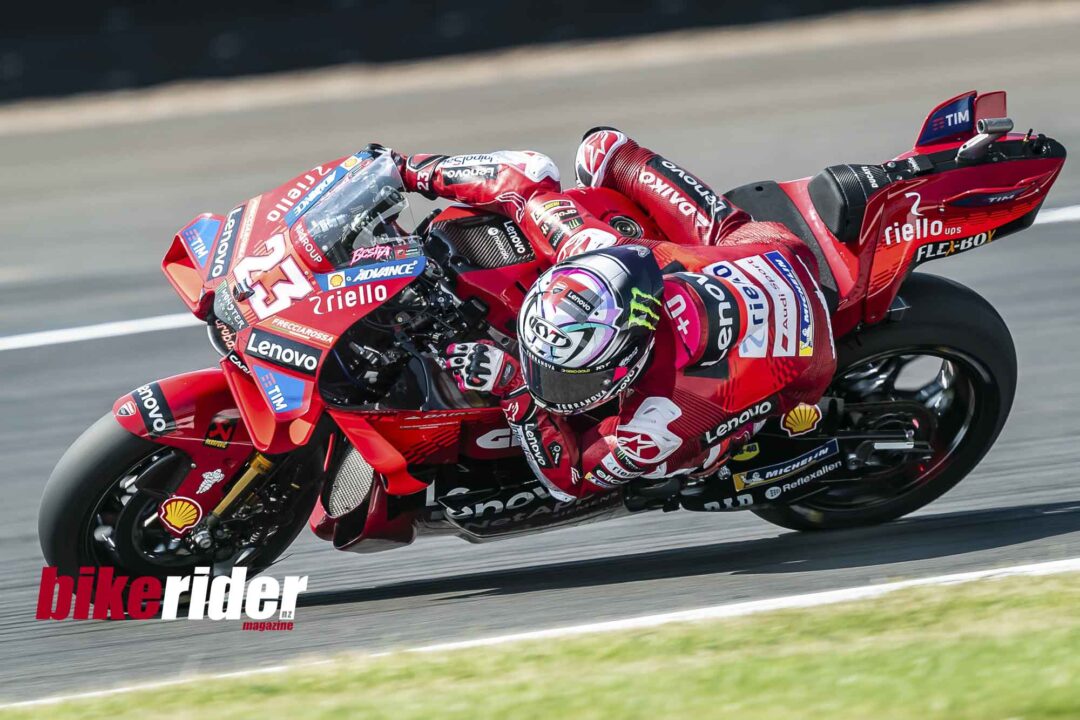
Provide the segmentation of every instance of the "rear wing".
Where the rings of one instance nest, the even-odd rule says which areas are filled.
[[[924,122],[915,144],[916,152],[930,145],[949,144],[967,141],[977,134],[976,125],[978,120],[1007,117],[1006,94],[1003,90],[980,94],[975,91],[970,91],[945,101],[933,109]]]

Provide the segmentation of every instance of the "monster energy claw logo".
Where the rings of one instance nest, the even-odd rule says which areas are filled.
[[[630,313],[628,327],[640,326],[655,331],[656,327],[655,322],[660,318],[653,306],[658,306],[659,302],[655,297],[636,288],[631,288],[631,295],[632,299],[629,307]]]

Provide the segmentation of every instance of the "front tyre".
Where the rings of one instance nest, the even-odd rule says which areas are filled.
[[[822,491],[790,505],[753,508],[753,512],[772,523],[795,530],[820,530],[879,524],[904,516],[935,500],[962,480],[978,463],[995,442],[1009,415],[1016,388],[1017,364],[1014,344],[1009,330],[995,308],[973,290],[946,278],[916,273],[906,281],[899,294],[908,307],[899,319],[886,321],[844,338],[837,346],[838,370],[826,396],[888,409],[891,402],[897,413],[881,412],[882,424],[872,429],[889,429],[888,422],[899,423],[905,408],[916,408],[916,430],[934,453],[928,458],[886,457],[875,471],[828,482]],[[907,390],[900,387],[897,380],[914,359],[927,358],[940,362],[938,376],[926,386]]]
[[[61,575],[76,577],[80,567],[114,566],[118,575],[163,577],[190,574],[195,567],[211,566],[215,574],[228,572],[235,565],[245,565],[257,572],[271,564],[289,545],[302,528],[316,496],[317,484],[300,496],[291,513],[274,532],[255,545],[198,551],[182,540],[172,537],[156,520],[156,508],[173,489],[190,461],[183,452],[131,434],[117,423],[110,412],[85,431],[64,454],[46,484],[39,511],[38,524],[39,541],[47,564],[56,567]]]

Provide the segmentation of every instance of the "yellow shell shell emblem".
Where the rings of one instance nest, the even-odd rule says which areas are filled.
[[[181,497],[173,497],[164,502],[159,510],[159,517],[166,526],[175,532],[182,532],[198,523],[202,516],[202,508],[192,499]]]
[[[793,437],[805,434],[815,429],[822,418],[822,414],[818,406],[801,403],[783,416],[782,426],[789,436]]]

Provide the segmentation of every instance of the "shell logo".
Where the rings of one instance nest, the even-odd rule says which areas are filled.
[[[170,498],[162,504],[159,510],[159,518],[173,532],[180,533],[193,526],[201,520],[203,513],[201,506],[192,499],[177,496]]]
[[[336,288],[341,287],[345,281],[344,272],[336,272],[329,275],[328,279],[328,283],[331,288]]]
[[[818,425],[822,417],[820,409],[816,405],[800,404],[785,414],[782,420],[782,426],[790,437],[800,436],[814,430]]]

